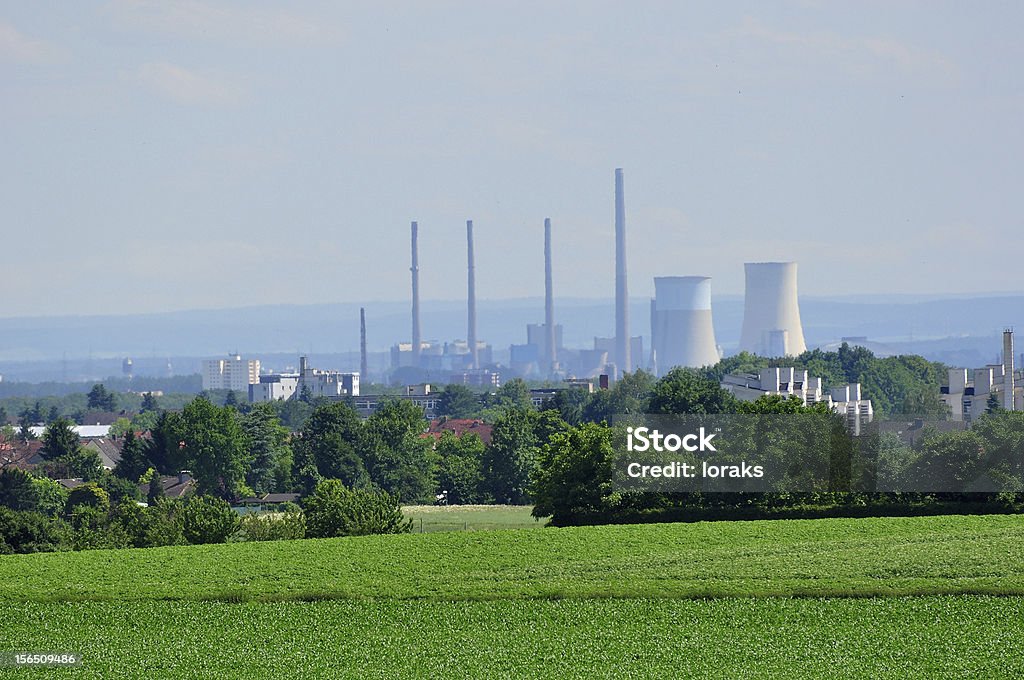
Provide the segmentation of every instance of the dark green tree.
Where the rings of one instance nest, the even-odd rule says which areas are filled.
[[[213,495],[225,499],[235,499],[241,494],[245,479],[245,473],[250,464],[249,453],[237,411],[231,407],[217,407],[206,399],[198,397],[186,405],[181,413],[184,460],[196,479],[200,494]]]
[[[534,429],[539,414],[531,409],[519,408],[510,408],[503,413],[494,424],[491,441],[482,459],[483,489],[495,503],[522,504],[529,500],[528,492],[531,476],[537,467],[539,454],[539,441]]]
[[[476,433],[466,433],[460,437],[450,431],[444,431],[438,441],[435,449],[439,457],[438,476],[438,492],[447,492],[447,499],[450,504],[470,504],[481,503],[484,499],[480,489],[482,478],[482,462],[486,447]]]
[[[241,424],[249,450],[249,458],[252,462],[246,474],[246,483],[256,493],[282,492],[290,489],[291,471],[293,460],[292,453],[289,443],[289,432],[280,422],[271,403],[259,403],[241,418]]]
[[[146,454],[152,465],[161,474],[169,475],[176,474],[185,468],[184,439],[185,435],[184,424],[182,414],[168,411],[164,411],[160,414],[151,430],[151,437],[147,445]]]
[[[617,502],[612,483],[614,453],[611,442],[611,429],[604,425],[585,423],[577,427],[554,434],[541,455],[541,463],[534,474],[532,487],[536,503],[532,512],[535,517],[541,518],[551,516],[553,525],[573,524],[590,517],[597,517],[613,508]]]
[[[100,473],[102,468],[98,454],[94,451],[83,447],[71,421],[62,416],[49,425],[44,432],[42,439],[43,446],[40,450],[40,454],[46,462],[43,467],[48,476],[56,478],[82,478],[88,480],[96,478]]]
[[[98,383],[93,385],[87,397],[87,408],[92,410],[112,412],[117,410],[117,402],[116,395],[112,392],[108,391],[103,384]]]
[[[136,482],[152,465],[147,455],[147,446],[145,442],[137,437],[132,429],[128,429],[124,436],[121,452],[121,457],[114,470],[114,474],[124,479]]]
[[[432,440],[423,436],[427,424],[421,409],[408,401],[386,400],[363,425],[362,449],[365,453],[365,462],[372,482],[385,491],[409,503],[431,500],[436,491],[436,455],[431,447]]]
[[[674,368],[655,384],[648,405],[649,412],[660,414],[714,414],[735,412],[737,407],[735,398],[720,387],[718,382],[709,378],[694,370],[685,368]]]
[[[457,418],[473,418],[478,417],[481,409],[481,402],[477,394],[463,384],[448,384],[442,391],[438,402],[437,415],[444,417]]]
[[[144,413],[149,412],[154,412],[159,410],[159,405],[156,396],[151,392],[147,392],[143,394],[140,408],[140,412]]]
[[[304,491],[311,492],[320,478],[338,478],[349,487],[361,487],[369,484],[370,478],[360,452],[362,437],[362,426],[357,412],[344,402],[330,402],[317,406],[312,412],[295,441],[294,476]]]

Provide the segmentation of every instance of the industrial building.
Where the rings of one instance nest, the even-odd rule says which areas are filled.
[[[233,390],[248,393],[249,385],[259,383],[260,363],[258,359],[244,360],[237,353],[225,359],[204,360],[201,365],[202,386],[203,390]]]
[[[655,277],[655,297],[651,302],[651,369],[659,378],[676,366],[697,368],[717,364],[721,355],[715,339],[712,317],[710,277],[697,276],[675,276],[671,277]]]
[[[265,374],[260,376],[258,383],[249,385],[248,396],[250,402],[256,403],[291,399],[297,392],[299,376],[296,372],[289,374]]]
[[[773,367],[761,369],[758,374],[728,374],[721,381],[720,386],[741,401],[754,401],[765,395],[797,396],[806,406],[826,402],[832,410],[845,416],[849,427],[854,434],[859,434],[862,427],[874,419],[872,400],[862,398],[860,383],[856,383],[835,387],[825,393],[821,378],[810,376],[807,370],[790,367]]]
[[[805,352],[806,348],[799,311],[796,262],[763,262],[759,263],[745,263],[745,287],[744,312],[739,350],[763,356],[774,357],[795,356]]]
[[[374,414],[382,404],[390,400],[406,401],[423,410],[424,416],[428,419],[436,418],[441,393],[434,390],[431,384],[420,384],[406,386],[404,395],[359,395],[352,399],[351,404],[361,417],[366,418]]]
[[[969,371],[965,368],[951,368],[948,372],[948,384],[941,388],[941,398],[948,408],[952,420],[959,421],[972,422],[990,409],[990,397],[995,396],[998,407],[1007,410],[1024,410],[1024,372],[1014,368],[1013,330],[1007,328],[1003,333],[1002,363],[992,364]]]
[[[300,359],[300,367],[297,388],[299,394],[308,391],[312,398],[326,397],[333,398],[358,396],[360,375],[356,373],[345,373],[337,371],[311,368],[308,364],[308,358],[303,355]]]

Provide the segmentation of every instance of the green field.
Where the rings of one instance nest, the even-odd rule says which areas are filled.
[[[218,677],[222,678],[369,677],[524,677],[907,678],[1019,678],[1024,656],[1024,598],[944,597],[851,599],[593,600],[464,602],[376,601],[253,603],[161,602],[0,605],[4,647],[77,651],[86,656],[82,668],[48,673],[56,676],[107,678]],[[6,677],[32,677],[37,673],[8,669]]]
[[[688,598],[730,596],[849,596],[947,594],[1024,594],[1024,516],[1001,515],[731,522],[609,526],[485,532],[455,532],[329,539],[8,556],[0,558],[0,601],[45,601],[170,599],[261,600],[366,598],[457,600],[572,597]]]
[[[442,506],[420,505],[403,507],[404,515],[413,520],[413,532],[420,533],[447,531],[474,531],[504,529],[526,529],[543,528],[546,520],[540,521],[531,516],[532,506],[495,505],[456,505]]]
[[[1022,677],[1024,662],[1024,516],[992,516],[807,520],[618,526],[483,532],[466,531],[322,540],[8,556],[0,557],[0,651],[29,650],[75,651],[86,655],[84,667],[60,671],[71,677],[495,677]],[[37,673],[24,669],[0,669],[0,677],[26,677]]]

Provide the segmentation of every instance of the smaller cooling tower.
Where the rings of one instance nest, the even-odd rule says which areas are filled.
[[[793,262],[745,263],[745,288],[744,315],[740,343],[740,350],[763,356],[794,356],[806,351],[797,297],[797,263]]]
[[[684,277],[655,277],[655,297],[651,305],[652,357],[656,357],[654,369],[660,377],[676,366],[699,367],[716,364],[720,358],[717,348],[712,320],[710,277],[688,276]]]

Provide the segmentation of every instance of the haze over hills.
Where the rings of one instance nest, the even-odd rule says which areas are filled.
[[[359,304],[281,305],[145,314],[0,318],[0,372],[8,380],[96,379],[120,373],[120,359],[132,356],[137,375],[166,375],[168,357],[175,375],[197,372],[200,359],[235,352],[258,358],[278,370],[294,364],[298,353],[308,354],[326,367],[358,371]],[[826,346],[852,336],[863,337],[893,353],[914,353],[955,365],[974,366],[994,361],[999,351],[999,332],[1008,327],[1024,328],[1024,295],[924,299],[918,296],[801,298],[801,311],[808,347]],[[478,301],[479,338],[493,344],[496,360],[506,356],[509,344],[525,342],[525,324],[544,322],[542,297]],[[569,347],[591,347],[595,336],[613,335],[614,300],[569,298],[556,300],[556,322],[564,326],[564,344]],[[371,371],[387,370],[387,351],[394,342],[409,340],[409,303],[405,301],[366,302]],[[466,309],[464,300],[422,302],[423,339],[447,342],[466,337]],[[736,350],[742,319],[742,296],[721,296],[714,299],[715,337],[728,355]],[[645,351],[649,351],[649,300],[631,298],[631,331],[645,337]]]

